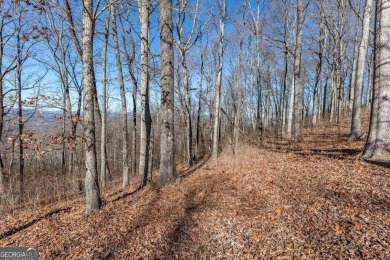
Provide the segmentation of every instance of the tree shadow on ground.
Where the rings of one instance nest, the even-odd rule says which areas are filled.
[[[366,160],[366,162],[372,164],[380,166],[387,168],[390,168],[390,161],[380,161],[370,160]]]
[[[310,149],[307,151],[303,151],[293,152],[296,154],[303,156],[310,156],[314,155],[323,156],[332,159],[337,159],[341,160],[353,157],[361,153],[361,149]]]
[[[191,166],[184,170],[178,173],[181,178],[184,178],[190,175],[196,171],[201,168],[210,160],[211,156],[212,155],[205,155],[198,161],[200,162],[196,164],[192,166]]]
[[[0,234],[0,239],[4,239],[17,233],[25,229],[26,229],[42,220],[47,219],[54,215],[65,211],[69,211],[71,208],[72,207],[68,207],[64,208],[61,208],[50,211],[42,216],[40,216],[18,227],[11,229]]]

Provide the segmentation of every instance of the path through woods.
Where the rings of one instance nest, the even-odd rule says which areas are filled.
[[[64,210],[40,219],[32,225],[0,240],[0,246],[37,246],[43,259],[65,258],[72,259],[89,258],[102,259],[137,259],[141,256],[145,259],[250,259],[273,258],[277,259],[360,258],[390,259],[390,165],[376,165],[359,160],[359,153],[364,143],[347,143],[348,135],[346,130],[339,138],[337,133],[325,135],[321,142],[310,140],[324,133],[311,133],[300,148],[262,150],[249,146],[242,146],[238,156],[234,157],[230,151],[223,152],[216,166],[212,161],[207,161],[181,172],[181,178],[173,184],[159,191],[149,188],[138,190],[136,184],[123,191],[119,185],[105,190],[103,197],[106,203],[98,213],[88,217],[84,215],[84,200],[80,198],[59,204],[48,205],[34,214],[26,213],[0,220],[0,235],[55,209],[63,208]]]

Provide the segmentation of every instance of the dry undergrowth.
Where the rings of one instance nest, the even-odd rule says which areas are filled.
[[[263,259],[267,258],[282,259],[348,259],[357,258],[390,259],[390,168],[371,164],[358,159],[362,143],[348,143],[346,135],[331,134],[321,142],[311,143],[308,135],[307,142],[291,151],[286,148],[268,150],[242,145],[239,155],[235,157],[229,152],[224,152],[216,164],[209,161],[194,171],[181,171],[181,178],[173,184],[158,191],[151,188],[142,189],[131,194],[137,188],[136,183],[124,191],[116,187],[104,191],[105,206],[97,213],[89,217],[84,216],[84,200],[80,198],[65,203],[49,205],[33,215],[26,213],[0,220],[0,234],[24,224],[33,219],[39,219],[35,223],[0,240],[0,246],[37,246],[43,259],[65,258],[70,259],[155,259]],[[41,217],[59,207],[64,210],[46,217]]]

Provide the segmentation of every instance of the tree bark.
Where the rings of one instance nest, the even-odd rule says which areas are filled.
[[[151,120],[149,102],[149,71],[150,63],[149,40],[149,16],[150,0],[139,0],[139,11],[141,26],[141,114],[140,153],[139,170],[139,174],[143,176],[143,183],[144,187],[147,183],[147,179],[149,160],[150,138],[151,134]]]
[[[3,79],[4,73],[3,68],[4,46],[5,44],[3,39],[4,23],[5,17],[1,17],[3,18],[0,18],[0,143],[4,142],[3,141],[4,116],[4,98]],[[2,153],[0,153],[0,194],[4,191],[5,182],[4,169],[2,161]],[[3,10],[3,4],[0,3],[0,12],[4,11]],[[1,196],[0,195],[0,200],[1,200]]]
[[[363,152],[363,157],[367,159],[376,160],[390,160],[390,120],[389,122],[390,114],[390,0],[377,0],[376,3],[375,35],[374,56],[374,72],[373,95],[370,124],[369,130],[368,139]]]
[[[186,131],[186,139],[187,157],[187,161],[190,166],[193,164],[193,140],[192,125],[191,98],[189,77],[186,59],[186,51],[184,48],[180,47],[179,48],[180,55],[181,59],[181,63],[183,72],[183,80],[185,91],[185,109]]]
[[[199,153],[201,142],[201,137],[200,139],[201,133],[201,117],[202,109],[203,89],[203,84],[204,64],[204,50],[201,42],[201,55],[200,60],[201,58],[200,77],[199,89],[198,106],[197,116],[196,133],[196,149],[195,154],[198,159]]]
[[[111,17],[110,10],[109,11],[106,18],[106,22],[104,32],[104,40],[102,52],[102,111],[101,118],[102,116],[101,137],[101,160],[100,187],[101,189],[105,187],[107,180],[107,170],[106,163],[107,165],[106,150],[106,146],[107,136],[106,132],[107,120],[107,50],[109,35],[109,22]]]
[[[245,35],[245,28],[244,26],[243,30],[239,43],[238,63],[237,68],[237,91],[236,110],[236,114],[234,124],[234,142],[233,151],[235,155],[237,154],[237,150],[239,141],[240,123],[241,118],[242,90],[242,61],[243,43]],[[243,21],[245,21],[245,10],[243,10],[244,14],[243,15]]]
[[[317,122],[319,118],[319,93],[322,81],[323,56],[325,51],[325,13],[323,3],[321,0],[320,5],[321,10],[320,13],[321,18],[320,23],[319,48],[318,58],[316,70],[316,75],[314,93],[313,108],[312,123],[314,126]]]
[[[172,4],[172,0],[159,0],[160,12],[160,40],[161,62],[161,120],[160,166],[158,184],[162,186],[175,179],[176,175],[175,168],[175,159],[174,146],[175,142],[174,135],[174,61],[173,38]]]
[[[355,35],[354,48],[353,61],[351,77],[350,91],[349,95],[350,93],[349,108],[351,112],[353,108],[354,93],[356,78],[356,70],[358,58],[359,50],[359,34],[360,28],[359,23],[360,25],[360,19],[357,19],[356,24],[356,31]]]
[[[22,56],[22,34],[21,30],[22,24],[21,18],[22,14],[21,13],[21,8],[19,4],[17,7],[17,46],[16,69],[16,79],[17,87],[18,109],[18,132],[19,168],[19,183],[20,199],[23,200],[24,198],[24,168],[25,164],[24,155],[23,135],[24,129],[23,106],[22,93],[22,61],[23,63]]]
[[[303,138],[302,133],[302,109],[303,105],[301,83],[301,59],[302,43],[303,17],[303,9],[302,0],[297,0],[297,21],[296,42],[296,46],[294,56],[294,138],[295,142],[301,142]]]
[[[123,47],[125,54],[128,71],[133,84],[132,95],[132,106],[133,104],[132,119],[133,123],[132,136],[131,159],[131,170],[134,175],[137,171],[137,161],[136,157],[137,145],[137,101],[138,81],[135,74],[134,69],[134,63],[136,56],[136,48],[132,34],[131,29],[128,33],[130,37],[131,47],[131,52],[129,52],[126,46],[125,34],[126,32],[122,26],[122,37]]]
[[[369,37],[370,22],[371,12],[372,0],[367,0],[366,5],[364,10],[363,21],[362,38],[359,50],[357,65],[356,79],[354,89],[354,95],[352,115],[351,131],[350,136],[350,140],[356,140],[360,139],[362,135],[361,124],[361,117],[362,95],[364,74],[364,70],[367,52]]]
[[[127,110],[127,106],[125,90],[125,86],[123,77],[123,73],[121,59],[119,43],[118,38],[116,18],[116,10],[114,6],[115,5],[111,5],[111,13],[112,17],[111,18],[113,35],[113,39],[115,54],[117,69],[118,77],[118,81],[120,90],[122,117],[122,124],[121,128],[122,136],[122,186],[125,187],[129,184],[129,158],[128,154],[129,146],[128,141]]]
[[[83,69],[84,108],[84,128],[85,150],[85,156],[86,174],[85,179],[86,201],[86,214],[88,215],[98,210],[101,205],[100,193],[98,181],[96,145],[94,107],[94,91],[93,62],[93,47],[94,25],[94,21],[92,17],[92,0],[84,0],[83,19],[83,53],[82,57]]]
[[[220,100],[221,92],[222,74],[223,65],[224,43],[224,38],[225,22],[226,4],[226,0],[222,0],[222,4],[220,18],[220,26],[219,49],[219,64],[218,69],[216,86],[215,103],[214,123],[213,134],[212,160],[217,160],[218,156],[219,140],[219,130],[220,108]]]

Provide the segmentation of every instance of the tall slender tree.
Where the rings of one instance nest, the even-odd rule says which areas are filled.
[[[86,203],[86,215],[90,214],[99,209],[101,205],[100,193],[98,179],[97,163],[96,144],[94,101],[94,94],[93,59],[94,28],[93,7],[92,0],[85,0],[83,7],[83,23],[82,52],[83,78],[84,100],[84,128],[85,150],[85,162],[86,170],[85,181]]]
[[[220,6],[221,13],[220,14],[220,26],[219,45],[219,63],[218,67],[216,87],[215,102],[214,122],[213,135],[212,160],[217,160],[218,156],[219,142],[219,136],[220,128],[219,130],[220,120],[220,103],[221,93],[222,77],[224,49],[224,36],[225,26],[226,4],[226,0],[222,0],[220,4],[219,0],[218,3]]]
[[[107,52],[110,28],[111,10],[109,9],[106,20],[104,31],[104,37],[102,53],[102,111],[101,115],[102,119],[101,134],[101,152],[100,185],[101,189],[105,187],[107,179],[107,160],[106,156],[107,143],[106,145],[107,139],[107,135],[106,131],[107,125]]]
[[[117,69],[121,101],[122,125],[121,127],[122,137],[122,186],[125,187],[129,184],[129,155],[128,157],[129,145],[128,143],[127,106],[125,88],[122,65],[121,57],[121,53],[119,44],[117,28],[117,21],[116,23],[117,16],[116,7],[112,2],[111,7],[111,18],[113,39]]]
[[[234,146],[233,148],[234,154],[237,154],[237,150],[238,146],[239,138],[241,116],[242,110],[241,112],[242,96],[242,91],[243,93],[242,84],[242,66],[243,46],[245,34],[246,12],[246,6],[244,2],[243,3],[243,7],[242,30],[239,42],[238,60],[237,69],[237,89],[236,112],[234,126],[234,134],[233,138],[234,142]]]
[[[174,135],[174,61],[173,38],[172,4],[172,0],[159,0],[160,12],[160,40],[161,62],[161,136],[160,153],[161,155],[160,162],[159,185],[161,186],[175,179],[175,167],[174,146],[175,142]]]
[[[362,96],[364,73],[364,69],[366,61],[367,51],[369,41],[370,21],[371,14],[372,0],[367,0],[364,11],[363,20],[362,37],[360,45],[357,63],[356,74],[355,86],[351,86],[354,88],[354,94],[352,116],[351,131],[350,136],[350,140],[355,140],[360,139],[362,135],[361,126],[361,112]]]
[[[319,6],[320,10],[320,26],[319,43],[318,62],[317,60],[316,73],[315,84],[313,96],[314,96],[313,104],[313,108],[312,123],[313,125],[317,123],[319,116],[319,98],[320,88],[322,83],[323,71],[323,64],[325,48],[325,18],[324,1],[320,0]]]
[[[301,82],[301,63],[302,41],[302,35],[304,18],[303,15],[303,7],[302,0],[297,0],[297,24],[296,39],[296,43],[294,57],[294,138],[295,142],[301,142],[303,137],[302,133],[303,105]]]
[[[149,18],[150,0],[139,0],[139,13],[141,24],[141,117],[140,150],[139,173],[141,175],[143,175],[143,185],[147,185],[148,177],[149,155],[151,131],[151,119],[149,101],[149,81],[150,65],[149,32]]]
[[[179,10],[177,16],[176,26],[177,36],[177,40],[176,44],[180,57],[182,69],[184,89],[185,91],[184,110],[185,110],[184,114],[186,125],[186,140],[187,160],[190,166],[193,164],[194,159],[192,119],[191,90],[190,78],[187,61],[188,52],[191,48],[197,41],[199,36],[199,33],[197,29],[198,23],[198,15],[199,11],[198,8],[199,4],[196,0],[195,8],[192,15],[188,15],[186,12],[189,8],[188,0],[179,1],[180,5]],[[191,17],[192,23],[189,32],[185,34],[185,21],[189,18],[187,17]]]

